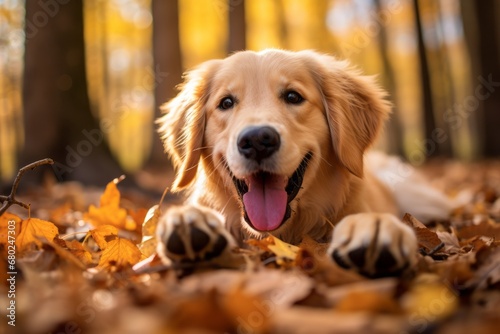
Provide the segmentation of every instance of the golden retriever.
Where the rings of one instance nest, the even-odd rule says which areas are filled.
[[[245,51],[236,53],[225,59],[208,61],[187,73],[179,94],[161,108],[167,113],[157,121],[165,146],[177,170],[172,191],[184,190],[189,194],[185,205],[170,208],[161,219],[157,231],[159,256],[176,261],[202,261],[223,255],[225,249],[250,237],[258,238],[271,234],[289,243],[298,244],[306,235],[320,242],[331,242],[330,254],[337,263],[371,276],[397,273],[415,261],[417,242],[413,231],[393,215],[400,213],[392,193],[370,171],[370,166],[365,166],[364,154],[376,138],[390,112],[391,106],[385,99],[385,92],[378,87],[372,77],[363,76],[346,62],[312,51],[294,52],[270,49],[259,52]],[[332,224],[336,224],[334,234]]]

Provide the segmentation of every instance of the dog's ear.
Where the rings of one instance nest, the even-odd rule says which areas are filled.
[[[165,115],[158,119],[159,128],[158,130],[162,138],[166,152],[168,153],[172,160],[176,169],[176,177],[172,187],[172,191],[176,191],[181,190],[189,185],[194,179],[196,175],[203,145],[205,125],[205,106],[209,91],[210,79],[219,61],[214,60],[206,62],[194,69],[186,73],[184,77],[184,82],[180,87],[180,91],[177,96],[168,102],[161,106],[161,108]]]
[[[359,71],[351,67],[348,62],[337,60],[333,57],[314,53],[313,57],[320,62],[319,70],[315,74],[323,94],[324,106],[334,149],[341,163],[353,174],[359,177],[363,177],[363,155],[365,151],[375,140],[384,122],[390,113],[391,109],[390,103],[385,100],[386,93],[376,83],[373,77],[361,75]]]

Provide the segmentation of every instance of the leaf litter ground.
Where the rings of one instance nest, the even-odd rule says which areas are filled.
[[[52,184],[23,195],[22,203],[31,203],[31,212],[14,205],[0,217],[0,251],[4,269],[0,273],[0,305],[4,315],[0,323],[0,332],[11,333],[338,333],[497,333],[500,323],[500,162],[492,162],[470,165],[448,162],[428,164],[423,170],[437,187],[453,197],[459,196],[468,199],[446,219],[424,226],[409,213],[401,218],[415,230],[419,240],[420,254],[418,265],[400,278],[368,279],[338,267],[325,256],[326,245],[306,238],[297,248],[274,238],[248,241],[249,249],[237,249],[228,263],[211,263],[200,265],[163,265],[155,255],[154,227],[160,213],[156,202],[138,193],[121,193],[118,180],[110,182],[106,188],[96,191],[76,183]],[[15,326],[9,325],[8,308],[15,301]],[[15,296],[8,296],[11,289],[8,272],[15,272]],[[14,268],[9,253],[14,244],[16,250]],[[9,230],[16,238],[15,242],[9,239]]]

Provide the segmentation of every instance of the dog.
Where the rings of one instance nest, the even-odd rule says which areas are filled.
[[[386,94],[376,83],[373,77],[364,76],[347,62],[313,51],[289,51],[270,49],[259,52],[241,51],[221,60],[210,60],[188,72],[177,96],[161,107],[165,113],[158,121],[160,135],[177,171],[171,191],[186,191],[188,197],[183,205],[169,208],[161,218],[157,227],[158,253],[165,261],[204,261],[222,256],[226,250],[249,238],[261,238],[271,234],[288,243],[298,244],[306,235],[319,242],[330,242],[329,255],[342,267],[351,268],[367,276],[396,275],[416,263],[417,239],[412,229],[397,218],[401,210],[393,191],[377,178],[365,154],[376,139],[391,110]],[[406,205],[411,207],[411,198],[406,198]]]

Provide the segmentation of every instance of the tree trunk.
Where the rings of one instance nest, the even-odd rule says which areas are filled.
[[[233,1],[235,0],[228,0],[229,16],[229,34],[228,53],[232,53],[238,51],[244,50],[246,47],[246,30],[245,7],[245,1],[243,0]]]
[[[481,93],[484,97],[479,96],[478,92],[474,92],[482,110],[483,114],[482,124],[484,124],[483,148],[482,153],[484,157],[496,157],[500,156],[500,134],[499,130],[500,118],[500,23],[497,21],[500,14],[500,5],[497,1],[491,0],[472,1],[475,9],[477,28],[475,28],[477,43],[477,48],[470,49],[471,57],[477,58],[477,66],[474,70],[474,82],[473,87],[483,86]],[[485,93],[489,93],[487,97]]]
[[[160,106],[175,96],[177,92],[175,88],[182,80],[182,68],[181,53],[179,35],[178,1],[171,0],[167,1],[161,0],[152,0],[153,28],[153,48],[155,79],[155,119],[161,115]],[[168,158],[164,152],[163,145],[155,129],[153,132],[153,144],[151,157],[146,167],[159,167],[164,168],[169,166]]]
[[[383,87],[390,92],[392,101],[394,104],[393,112],[389,120],[388,131],[386,131],[388,138],[387,143],[389,152],[402,156],[404,155],[403,142],[401,128],[402,127],[398,113],[396,97],[398,96],[395,81],[395,76],[393,67],[389,57],[388,50],[389,50],[386,26],[385,24],[380,24],[380,31],[378,35],[378,46],[384,70],[383,77]],[[382,7],[381,0],[373,0],[377,15],[381,13],[383,8]]]
[[[420,65],[422,97],[423,99],[425,136],[423,140],[431,140],[433,137],[433,133],[436,128],[436,123],[434,117],[434,111],[432,97],[431,78],[430,80],[429,66],[426,53],[426,50],[423,33],[423,28],[420,13],[418,0],[413,0],[415,22],[415,26],[417,34],[418,54]],[[426,148],[426,157],[431,157],[439,154],[439,146],[430,146]]]
[[[56,161],[53,169],[58,180],[78,180],[93,184],[104,184],[123,173],[111,156],[98,123],[92,116],[87,91],[85,60],[82,0],[75,0],[62,4],[56,2],[26,1],[26,25],[25,66],[23,82],[23,93],[25,140],[25,147],[19,160],[21,166],[42,158],[50,157]]]

